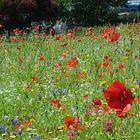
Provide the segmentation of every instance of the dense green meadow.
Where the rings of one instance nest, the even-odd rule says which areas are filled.
[[[133,24],[120,25],[116,27],[96,27],[83,29],[77,28],[68,32],[68,33],[53,36],[38,32],[37,28],[30,33],[27,34],[26,32],[16,29],[10,37],[3,35],[0,36],[0,140],[7,140],[11,139],[22,140],[26,140],[30,139],[37,140],[65,140],[69,139],[82,140],[140,140],[140,24],[131,23]],[[123,102],[119,103],[122,108],[119,112],[117,106],[113,107],[106,101],[109,99],[104,96],[104,90],[108,93],[106,89],[116,80],[124,83],[124,85],[113,89],[110,94],[121,94],[121,90],[125,90],[126,94],[122,97],[128,102],[130,106],[124,109]],[[128,101],[127,94],[131,92],[133,96],[133,101]],[[113,97],[112,103],[116,103],[116,97]],[[126,92],[130,89],[132,91]]]

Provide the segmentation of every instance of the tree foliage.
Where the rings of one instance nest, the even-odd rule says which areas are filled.
[[[56,17],[58,14],[59,8],[59,4],[58,6],[57,0],[1,0],[0,3],[0,24],[7,28],[7,27],[14,28],[18,26],[18,27],[22,26],[21,27],[30,25],[30,22],[34,20],[38,20],[47,19],[54,17]]]
[[[60,3],[63,8],[62,16],[71,18],[75,18],[76,21],[82,23],[86,25],[92,25],[101,22],[106,22],[111,21],[115,14],[115,13],[112,12],[110,7],[112,6],[116,6],[123,5],[128,1],[126,0],[68,0],[60,0]]]

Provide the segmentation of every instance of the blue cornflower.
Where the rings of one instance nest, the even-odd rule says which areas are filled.
[[[41,95],[41,93],[37,93],[38,97],[42,96]]]
[[[5,121],[6,120],[8,119],[8,115],[5,114],[4,117]]]
[[[13,118],[11,121],[12,125],[15,125],[17,123],[17,119]]]
[[[140,85],[140,80],[136,80],[136,83]]]
[[[103,93],[106,88],[104,85],[102,88]]]
[[[79,107],[76,106],[72,107],[73,112],[74,111],[79,109],[77,108]]]
[[[64,90],[60,90],[62,91],[59,93],[64,94],[67,92],[67,89],[62,89]]]
[[[40,138],[37,134],[34,138],[34,140],[40,140]]]
[[[4,126],[0,126],[0,131],[7,131],[8,129],[8,127],[7,127],[3,125]]]
[[[51,90],[52,95],[53,94],[56,94],[57,93],[56,90]]]

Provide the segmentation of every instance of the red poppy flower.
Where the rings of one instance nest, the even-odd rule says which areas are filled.
[[[26,127],[28,127],[32,125],[32,122],[28,121],[25,122],[20,124],[16,124],[16,128],[18,129],[22,129]]]
[[[132,104],[134,98],[133,97],[132,93],[130,89],[125,87],[125,84],[117,80],[113,82],[109,87],[104,90],[104,95],[107,102],[109,106],[110,107],[114,109],[118,109],[123,110],[128,104]]]
[[[18,41],[17,37],[13,36],[10,37],[10,38],[13,42],[17,42]]]
[[[72,59],[68,61],[67,66],[70,67],[74,67],[78,64],[78,60],[77,57],[76,57],[72,58]]]
[[[110,63],[108,62],[104,62],[102,65],[105,67],[109,67],[110,65]]]
[[[38,77],[36,75],[32,77],[32,81],[37,81],[38,79]]]
[[[76,122],[76,118],[72,116],[66,116],[64,120],[65,128],[68,129],[72,128],[73,126]]]
[[[81,126],[77,123],[76,122],[73,126],[74,129],[76,130],[80,130],[84,127],[82,126]]]
[[[25,59],[24,58],[20,58],[18,59],[20,63],[24,63],[25,61]]]
[[[135,55],[137,56],[134,56],[135,59],[139,59],[139,56]]]
[[[81,130],[82,128],[83,127],[79,125],[77,119],[75,117],[71,116],[66,116],[64,119],[65,128],[68,129],[73,129],[73,128],[77,130]]]
[[[117,66],[117,70],[119,70],[127,67],[126,66],[125,64],[118,64]]]
[[[82,29],[79,27],[78,27],[74,30],[79,31]]]
[[[63,65],[59,62],[55,64],[54,67],[54,68],[58,68],[62,66]]]
[[[19,28],[14,29],[13,31],[16,35],[22,32]]]
[[[125,108],[123,110],[119,109],[115,110],[116,111],[116,115],[121,118],[123,118],[127,115],[125,114],[129,112],[131,108],[131,104],[127,104]]]
[[[129,49],[127,49],[127,52],[130,53],[132,51]]]
[[[109,56],[104,56],[104,59],[107,60],[109,59]]]
[[[108,34],[104,33],[103,33],[102,37],[104,38],[108,38]]]
[[[21,39],[21,43],[24,44],[25,40],[23,36]]]
[[[74,30],[68,30],[68,33],[74,33]]]
[[[103,33],[110,34],[112,34],[114,32],[113,28],[104,28],[103,31]]]
[[[116,114],[119,118],[123,118],[126,117],[126,112],[128,116],[132,117],[133,116],[137,116],[137,114],[129,113],[131,108],[131,104],[127,104],[127,105],[123,110],[117,109],[112,109],[107,106],[109,105],[104,105],[104,109],[107,114],[109,114],[115,112],[116,112]]]
[[[102,37],[104,38],[108,38],[110,34],[113,34],[114,30],[111,28],[104,28],[103,31]]]
[[[38,60],[42,61],[45,60],[45,56],[42,55],[38,57]]]
[[[109,114],[113,112],[114,111],[110,108],[109,108],[107,104],[104,104],[103,107],[106,113]]]
[[[58,35],[56,35],[56,40],[60,40],[61,37]]]
[[[99,74],[98,77],[99,79],[103,77],[102,74]]]
[[[89,96],[89,94],[88,96],[87,94],[82,97],[86,100],[87,100]]]
[[[120,37],[120,33],[117,33],[117,32],[113,34],[114,35],[110,37],[109,40],[111,43],[116,42]]]
[[[61,99],[52,99],[51,102],[52,104],[56,105],[57,108],[60,108],[61,107],[60,100]]]
[[[15,49],[20,50],[20,47],[18,46],[15,47],[17,48]]]
[[[140,103],[140,95],[134,99],[134,102]]]
[[[67,43],[63,43],[62,45],[61,43],[61,47],[66,47],[67,45]]]
[[[76,41],[80,42],[83,40],[79,39]]]

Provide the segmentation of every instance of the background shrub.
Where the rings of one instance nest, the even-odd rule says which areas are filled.
[[[60,0],[60,2],[62,9],[62,13],[61,11],[62,16],[71,19],[73,18],[77,21],[75,22],[82,23],[84,25],[91,25],[100,23],[104,23],[112,21],[114,21],[116,17],[117,17],[115,12],[112,12],[112,10],[111,6],[116,6],[123,5],[128,1],[126,0],[118,0],[120,1],[112,0],[87,0],[73,0],[69,1],[65,0]]]

